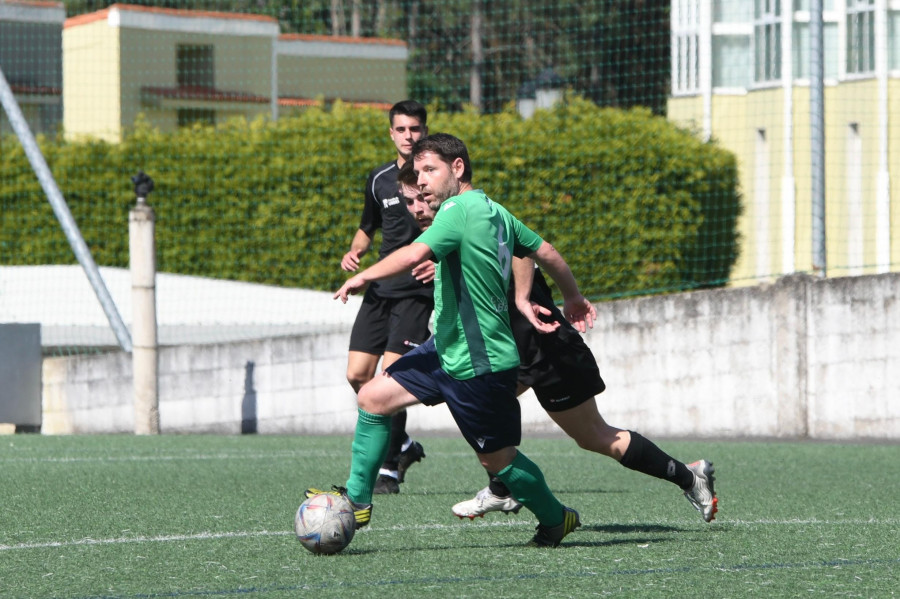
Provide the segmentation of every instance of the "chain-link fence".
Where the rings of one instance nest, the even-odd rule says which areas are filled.
[[[113,4],[101,1],[36,2],[0,1],[0,68],[88,247],[117,301],[127,302],[128,212],[134,201],[130,176],[142,169],[157,183],[149,201],[156,212],[162,343],[202,341],[212,326],[225,337],[297,330],[353,318],[352,309],[332,318],[330,292],[347,276],[338,265],[360,223],[366,174],[396,156],[386,112],[393,103],[410,97],[427,105],[429,130],[453,133],[469,144],[477,185],[561,249],[591,299],[769,282],[784,274],[815,271],[832,277],[894,271],[900,262],[900,202],[897,198],[899,130],[892,120],[900,95],[900,9],[890,2],[683,0],[669,2],[424,0],[330,1],[185,0]],[[55,352],[114,344],[96,299],[8,117],[0,116],[0,321],[42,322]],[[813,50],[821,47],[824,113],[811,111]],[[826,264],[814,264],[815,207],[823,208]],[[824,157],[824,197],[814,197],[814,156]],[[821,148],[810,134],[820,115],[825,128]]]

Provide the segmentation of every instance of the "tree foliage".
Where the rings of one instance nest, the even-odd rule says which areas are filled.
[[[165,134],[140,123],[122,144],[41,142],[49,165],[98,265],[126,267],[128,263],[128,211],[134,202],[130,176],[142,169],[157,183],[149,199],[157,214],[158,263],[160,271],[327,290],[337,288],[347,275],[337,267],[360,221],[363,184],[369,169],[388,160],[392,152],[383,111],[356,109],[338,103],[329,111],[319,107],[273,123],[262,119],[250,123],[237,119],[215,128],[200,125]],[[741,208],[737,188],[737,167],[733,155],[684,131],[645,109],[623,110],[599,107],[577,96],[551,111],[539,111],[527,121],[511,110],[485,116],[471,112],[447,113],[430,106],[432,130],[453,133],[468,143],[476,184],[561,250],[587,295],[596,298],[720,285],[727,281],[738,252],[736,221]],[[75,259],[18,143],[4,138],[0,168],[0,264],[69,264]]]

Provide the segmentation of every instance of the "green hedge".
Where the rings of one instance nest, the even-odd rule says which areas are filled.
[[[130,176],[143,169],[157,184],[149,200],[156,214],[159,271],[309,288],[333,290],[346,278],[338,264],[360,222],[363,184],[368,170],[390,159],[393,149],[384,112],[335,104],[329,110],[314,108],[276,122],[235,120],[214,128],[200,126],[163,134],[140,122],[122,144],[40,142],[46,159],[98,265],[128,266],[128,212],[134,201]],[[501,114],[436,113],[429,119],[430,130],[450,132],[467,142],[473,163],[474,183],[553,243],[569,261],[586,295],[593,299],[719,285],[727,281],[738,252],[736,221],[740,211],[736,162],[731,154],[643,110],[603,109],[575,97],[552,111],[540,111],[530,120],[521,120],[512,108]],[[15,138],[0,139],[0,264],[74,264],[74,256]]]

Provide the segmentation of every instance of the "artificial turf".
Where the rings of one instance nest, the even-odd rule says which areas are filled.
[[[140,598],[163,597],[590,597],[793,597],[802,596],[891,597],[900,593],[900,444],[849,444],[800,442],[656,441],[684,462],[704,457],[716,463],[720,514],[712,524],[704,523],[675,486],[625,469],[609,459],[583,451],[564,438],[526,438],[521,450],[541,466],[559,499],[580,511],[583,525],[556,549],[524,548],[537,522],[525,509],[517,515],[492,514],[474,521],[456,519],[449,506],[476,493],[487,481],[468,445],[456,437],[421,437],[428,457],[411,468],[399,495],[376,497],[373,519],[342,554],[320,557],[305,551],[292,535],[292,518],[306,487],[343,484],[349,467],[349,436],[64,436],[16,435],[0,437],[0,597]]]

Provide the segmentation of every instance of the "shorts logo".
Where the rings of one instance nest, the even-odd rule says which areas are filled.
[[[387,208],[391,206],[396,205],[400,203],[399,197],[392,197],[394,198],[389,198],[382,200],[384,208]]]
[[[406,346],[415,348],[420,346],[420,344],[413,342],[409,340],[404,340],[403,344]]]
[[[476,439],[476,443],[477,443],[479,447],[483,449],[485,444],[485,439],[482,437]]]
[[[549,403],[560,403],[569,400],[571,396],[563,396],[565,397],[558,398],[554,398],[548,399]]]

